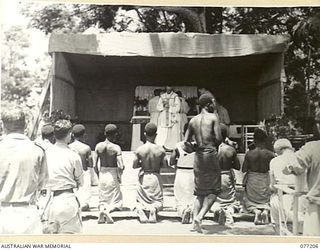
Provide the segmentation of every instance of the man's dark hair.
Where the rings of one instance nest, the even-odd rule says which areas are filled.
[[[17,107],[15,107],[6,110],[2,112],[2,119],[4,128],[9,132],[12,132],[24,130],[26,123],[25,119],[25,115],[21,108]]]
[[[85,131],[85,126],[81,124],[77,124],[73,126],[72,131],[75,138],[78,138],[84,135]]]
[[[150,136],[155,136],[157,131],[157,127],[156,124],[152,123],[147,123],[145,127],[145,132],[147,136],[152,137]]]
[[[105,134],[107,137],[114,136],[117,134],[118,129],[116,125],[112,124],[109,124],[105,126]]]
[[[209,104],[213,103],[212,102],[213,96],[209,94],[205,93],[207,94],[202,94],[199,99],[199,103],[200,107],[204,108],[205,107]]]
[[[266,142],[268,136],[267,135],[265,131],[259,128],[256,128],[254,132],[254,140],[255,142],[262,143]]]
[[[56,139],[60,140],[65,138],[71,130],[72,129],[72,125],[70,121],[68,120],[58,120],[54,125],[54,134]]]
[[[180,97],[182,97],[182,92],[180,91],[176,91],[176,94]]]
[[[154,92],[154,96],[160,96],[161,90],[159,89],[155,89]]]
[[[41,129],[41,133],[42,139],[48,139],[48,140],[52,138],[53,136],[54,138],[54,127],[50,124],[45,124]]]

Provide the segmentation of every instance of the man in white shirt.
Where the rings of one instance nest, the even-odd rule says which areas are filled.
[[[69,234],[82,232],[82,223],[80,213],[80,205],[73,189],[77,189],[83,185],[83,170],[80,156],[74,151],[67,146],[71,139],[72,125],[70,121],[66,120],[58,120],[54,125],[54,131],[56,142],[53,146],[48,148],[46,152],[48,161],[49,181],[48,185],[52,193],[53,198],[48,211],[48,224],[55,230],[49,233],[67,233]]]

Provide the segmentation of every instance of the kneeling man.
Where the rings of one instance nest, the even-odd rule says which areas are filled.
[[[154,143],[157,133],[157,126],[152,123],[148,123],[145,128],[146,143],[138,148],[136,152],[135,158],[133,162],[133,168],[141,168],[139,172],[139,177],[137,193],[137,211],[140,221],[140,222],[144,223],[148,221],[148,219],[145,212],[149,212],[149,223],[156,223],[156,216],[158,211],[162,208],[163,204],[163,192],[161,179],[160,174],[160,168],[168,166],[165,156],[166,156],[165,151],[162,147]]]

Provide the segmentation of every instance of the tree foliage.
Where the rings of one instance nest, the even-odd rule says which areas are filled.
[[[30,58],[27,57],[27,53],[30,48],[30,39],[29,34],[25,31],[24,27],[18,26],[13,26],[8,29],[2,29],[1,52],[1,108],[8,109],[14,106],[20,106],[29,115],[35,105],[36,105],[38,97],[41,92],[41,88],[46,80],[49,63],[48,57],[40,58],[36,58],[36,60],[33,64],[42,65],[39,67],[32,67]],[[42,64],[38,64],[40,60]]]

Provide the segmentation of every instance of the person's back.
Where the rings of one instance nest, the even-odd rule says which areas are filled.
[[[202,220],[216,199],[217,195],[221,192],[221,172],[217,157],[217,151],[216,146],[221,142],[221,132],[218,118],[214,113],[214,105],[212,95],[204,94],[199,97],[199,103],[202,108],[202,112],[190,121],[188,129],[186,133],[186,144],[190,144],[194,137],[197,144],[194,163],[195,189],[194,194],[196,197],[194,212],[193,229],[199,232],[202,232],[201,225]]]
[[[232,146],[228,145],[225,143],[221,143],[219,147],[218,154],[218,159],[221,170],[224,171],[230,170],[233,168],[234,168],[238,170],[240,169],[240,165],[235,163],[238,162],[236,150]]]
[[[74,190],[82,186],[83,184],[83,170],[80,156],[67,146],[71,139],[72,127],[70,120],[58,120],[54,125],[54,131],[56,142],[53,146],[48,148],[46,152],[48,161],[49,177],[49,181],[48,186],[52,191],[52,199],[48,211],[48,222],[55,231],[50,233],[78,233],[82,232],[82,223],[80,213],[79,203],[74,192]]]
[[[269,204],[270,196],[270,191],[269,187],[270,183],[269,168],[270,161],[274,158],[274,154],[266,148],[267,136],[266,132],[261,129],[256,129],[254,133],[254,143],[256,147],[255,149],[251,150],[246,153],[242,169],[242,172],[246,172],[246,175],[244,176],[243,185],[245,186],[244,203],[247,210],[255,213],[255,224],[264,224],[268,223],[268,215],[270,208]]]
[[[83,185],[77,192],[77,196],[79,199],[82,211],[90,211],[90,205],[89,205],[91,197],[91,175],[90,170],[92,169],[93,165],[91,150],[90,146],[85,143],[85,126],[81,124],[75,124],[72,129],[73,136],[75,140],[70,144],[69,143],[69,148],[77,152],[81,159],[83,170],[84,170],[83,175],[84,180]]]
[[[81,158],[76,152],[72,150],[67,146],[57,142],[51,147],[47,149],[46,153],[48,162],[49,178],[48,186],[54,191],[57,190],[63,190],[77,188],[82,178],[82,171]]]
[[[44,179],[40,179],[39,174],[45,170],[39,168],[45,163],[44,150],[38,146],[37,146],[24,135],[16,134],[11,134],[4,137],[4,138],[0,143],[0,160],[1,164],[0,173],[1,178],[0,185],[1,189],[0,198],[0,202],[19,202],[34,203],[36,196],[35,189],[42,187],[44,183]],[[41,180],[41,181],[38,185],[37,180]]]
[[[121,176],[124,169],[123,161],[122,156],[122,152],[120,146],[114,143],[118,135],[118,129],[116,125],[112,124],[105,125],[105,134],[106,138],[104,142],[101,142],[96,145],[95,151],[97,155],[95,166],[98,167],[98,162],[100,159],[99,178],[99,215],[98,224],[105,223],[114,223],[113,219],[110,213],[117,210],[121,209],[123,203],[123,199],[121,190],[120,186],[121,180]]]
[[[293,164],[288,165],[284,172],[285,174],[292,173],[296,175],[300,175],[307,172],[307,177],[308,193],[305,195],[308,201],[307,206],[307,211],[304,218],[303,236],[320,236],[320,152],[320,140],[316,141],[308,142],[296,152],[297,161]],[[299,188],[296,186],[297,190]]]
[[[145,171],[149,171],[160,172],[160,170],[165,153],[164,149],[158,145],[148,142],[141,146],[137,149],[137,154],[141,162],[141,168]]]
[[[135,155],[133,162],[133,168],[141,168],[138,175],[137,196],[137,203],[136,210],[140,220],[140,222],[144,223],[148,221],[152,223],[155,223],[157,219],[156,218],[157,212],[162,208],[163,204],[163,196],[162,183],[160,175],[160,167],[166,167],[167,163],[165,157],[165,152],[163,148],[155,144],[154,142],[157,135],[157,126],[153,123],[148,123],[145,127],[145,134],[147,142],[136,150]],[[149,211],[149,220],[144,211]]]
[[[274,158],[270,161],[270,170],[274,176],[275,184],[280,184],[292,186],[295,184],[295,177],[292,175],[287,175],[283,174],[283,170],[287,167],[287,165],[294,161],[296,158],[294,153],[293,151],[291,152],[285,152],[281,155],[278,156]]]
[[[99,156],[100,160],[100,163],[101,167],[117,167],[117,157],[119,153],[119,150],[121,153],[121,147],[107,140],[106,141],[98,143],[96,147],[96,151]]]
[[[42,227],[39,212],[35,204],[37,199],[37,192],[43,188],[47,181],[48,175],[46,160],[44,150],[40,146],[36,146],[28,137],[24,135],[25,123],[25,116],[21,109],[14,108],[3,112],[2,116],[5,134],[6,134],[0,142],[0,230],[0,234],[42,234]]]
[[[214,130],[214,125],[217,120],[217,118],[215,114],[211,113],[202,113],[192,118],[190,122],[189,127],[193,132],[195,136],[195,140],[199,148],[206,147],[216,147],[217,141],[216,143],[216,138]]]
[[[250,171],[260,173],[266,173],[269,171],[269,167],[270,161],[274,158],[274,154],[270,150],[263,148],[256,148],[252,150],[251,150],[247,153],[245,157],[246,159],[246,163],[244,167],[245,169],[242,171]]]
[[[78,153],[81,159],[82,165],[85,171],[86,170],[87,170],[89,166],[88,165],[88,157],[91,153],[91,149],[90,146],[78,140],[73,140],[75,141],[70,144],[69,143],[69,147]]]

